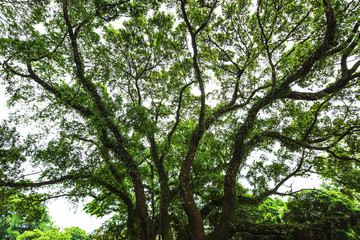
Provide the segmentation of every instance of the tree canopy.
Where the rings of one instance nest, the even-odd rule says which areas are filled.
[[[61,232],[59,227],[56,227],[51,220],[46,208],[41,203],[41,201],[34,200],[26,202],[20,197],[13,195],[10,197],[7,196],[7,202],[2,204],[7,208],[2,208],[0,212],[0,240],[74,240],[87,240],[92,239],[92,235],[87,235],[85,231],[77,227],[65,228],[65,231]]]
[[[60,228],[53,227],[55,228],[49,229],[46,231],[42,231],[38,229],[34,229],[33,231],[27,231],[17,237],[16,240],[86,240],[93,239],[91,235],[87,236],[86,232],[83,230],[77,227],[66,228],[62,233],[59,229]]]
[[[16,240],[17,236],[21,235],[22,233],[36,229],[46,230],[52,228],[52,223],[50,217],[46,211],[46,209],[39,204],[37,213],[35,215],[33,210],[33,218],[30,218],[31,214],[30,213],[30,209],[19,208],[14,205],[13,203],[14,198],[5,204],[8,207],[7,211],[0,211],[0,240]],[[29,204],[24,204],[26,208]],[[21,201],[18,198],[17,201]]]
[[[344,231],[357,225],[359,213],[340,206],[342,214],[326,217],[293,216],[291,224],[269,217],[269,222],[255,220],[245,208],[259,213],[272,210],[262,205],[275,196],[299,197],[300,192],[291,187],[292,180],[316,175],[356,204],[360,188],[360,136],[360,70],[359,45],[360,4],[358,0],[197,0],[5,0],[0,2],[0,42],[1,82],[6,89],[13,112],[1,128],[0,145],[0,198],[15,196],[30,202],[64,196],[76,200],[89,196],[94,200],[86,206],[86,212],[100,216],[116,212],[108,228],[129,239],[204,239],[230,239],[237,236],[259,235],[295,239],[316,239],[310,227],[318,226],[322,231],[330,226]],[[25,139],[17,135],[13,126],[34,126]],[[25,169],[29,164],[40,172],[30,175]],[[309,194],[303,195],[316,202],[323,197]],[[48,187],[48,192],[36,190]],[[293,211],[307,206],[298,205]]]

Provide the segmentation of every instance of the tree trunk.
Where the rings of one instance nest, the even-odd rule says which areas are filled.
[[[202,216],[201,215],[199,210],[197,207],[192,195],[192,192],[190,188],[190,184],[188,183],[187,183],[184,190],[181,194],[184,202],[185,211],[188,217],[190,225],[192,236],[192,240],[203,240],[205,239],[205,235]]]
[[[221,239],[226,240],[231,238],[233,234],[230,227],[235,218],[236,202],[236,178],[240,165],[237,161],[234,163],[229,165],[229,168],[225,177],[224,184],[224,198],[222,212],[219,223],[216,227],[214,232],[208,237],[211,239]]]
[[[172,233],[170,217],[168,211],[169,204],[168,199],[167,201],[166,198],[161,202],[160,211],[159,228],[160,236],[159,240],[173,240],[173,233]]]
[[[170,190],[168,182],[168,176],[165,170],[163,163],[163,158],[160,158],[159,155],[157,146],[154,135],[153,133],[148,139],[150,143],[151,149],[151,155],[156,167],[159,176],[161,191],[161,199],[159,215],[159,230],[160,240],[172,240],[173,238],[170,222],[168,211],[168,209],[171,199],[170,194]]]
[[[130,240],[135,240],[139,239],[139,233],[138,218],[137,218],[135,210],[130,206],[130,208],[128,205],[127,211],[128,215],[127,222],[128,233],[130,238]]]
[[[182,165],[179,178],[180,188],[180,193],[183,200],[185,211],[188,217],[191,229],[192,237],[193,240],[201,240],[205,239],[205,235],[202,216],[199,210],[193,197],[193,194],[191,189],[190,176],[191,166],[194,161],[198,145],[200,141],[203,134],[203,130],[199,125],[198,128],[194,130],[190,141],[189,148],[187,152],[186,157]]]
[[[237,201],[236,194],[236,186],[237,174],[244,159],[245,152],[244,145],[244,139],[248,134],[253,125],[253,120],[255,119],[256,113],[252,116],[248,117],[247,121],[240,127],[235,140],[233,156],[229,164],[224,181],[224,198],[221,217],[218,225],[217,225],[213,234],[215,238],[213,239],[225,239],[223,240],[231,239],[233,233],[231,230],[231,225],[235,219],[236,201]],[[221,238],[218,237],[221,235]],[[251,121],[248,120],[251,119]]]
[[[136,206],[140,224],[140,238],[143,240],[153,240],[154,236],[152,224],[149,217],[146,205],[146,201],[144,191],[144,189],[142,185],[136,182],[135,186]]]

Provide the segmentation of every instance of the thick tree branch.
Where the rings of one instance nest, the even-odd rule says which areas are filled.
[[[305,133],[302,139],[302,141],[306,141],[308,139],[311,132],[315,126],[318,118],[318,116],[322,107],[328,102],[331,100],[331,97],[327,99],[319,105],[319,106],[316,110],[314,116],[314,118],[311,124]]]
[[[123,137],[117,126],[111,119],[112,116],[96,89],[95,85],[85,76],[85,71],[84,66],[79,49],[76,37],[73,30],[68,13],[67,0],[63,0],[63,13],[65,21],[69,34],[75,67],[76,75],[80,82],[91,97],[96,107],[100,118],[99,125],[100,129],[98,129],[103,144],[108,147],[114,152],[116,156],[124,162],[134,184],[136,199],[136,207],[138,210],[138,215],[140,220],[141,232],[145,239],[149,239],[151,234],[151,223],[148,215],[144,190],[141,175],[139,172],[138,166],[125,147]],[[116,144],[115,145],[111,143],[107,133],[107,128],[113,134],[116,140]]]
[[[340,156],[332,150],[330,149],[333,147],[339,142],[347,135],[349,135],[354,128],[355,127],[350,127],[337,139],[332,143],[325,147],[316,146],[310,145],[308,143],[287,137],[280,134],[276,132],[265,132],[262,134],[264,137],[268,137],[273,138],[278,140],[286,146],[290,148],[300,148],[300,147],[313,150],[324,151],[328,153],[332,156],[338,159],[345,160],[360,162],[360,160],[355,158],[343,156]]]
[[[201,31],[197,31],[202,29],[206,26],[207,22],[206,23],[204,27],[201,26],[200,28],[195,31],[193,29],[188,18],[185,7],[186,3],[186,1],[185,0],[181,0],[181,8],[182,14],[189,32],[190,33],[192,46],[193,54],[192,61],[193,59],[193,66],[195,74],[195,78],[199,85],[199,89],[201,94],[200,98],[200,102],[199,125],[200,129],[204,128],[203,127],[205,111],[205,103],[206,99],[205,94],[205,88],[200,68],[198,62],[198,46],[196,40],[196,35]],[[210,14],[210,16],[212,12],[211,10]]]
[[[86,117],[89,117],[93,115],[93,112],[89,109],[75,102],[64,97],[62,93],[44,81],[34,72],[30,63],[29,64],[28,62],[27,67],[29,73],[28,75],[26,74],[20,73],[9,67],[7,67],[7,70],[18,76],[26,78],[31,79],[38,84],[45,90],[50,93],[54,95],[58,100],[63,101],[67,104],[66,105],[70,106],[77,111],[82,115]]]
[[[261,203],[259,202],[261,202],[268,197],[272,195],[277,193],[277,191],[281,186],[285,184],[285,182],[289,180],[291,178],[299,175],[300,172],[304,172],[302,168],[305,156],[305,152],[303,150],[303,152],[297,167],[289,174],[277,183],[275,187],[272,189],[268,191],[266,191],[260,194],[254,198],[255,202]]]
[[[111,119],[111,115],[105,105],[102,98],[97,91],[95,86],[90,80],[85,77],[84,70],[84,66],[79,50],[76,38],[73,32],[73,28],[70,22],[68,14],[67,5],[67,0],[63,0],[63,9],[65,21],[68,29],[69,35],[71,42],[72,49],[74,57],[74,61],[76,68],[76,73],[77,77],[82,84],[93,100],[97,108],[97,112],[104,121],[106,126],[102,123],[104,128],[99,130],[102,135],[102,140],[104,144],[114,149],[116,147],[112,144],[108,144],[109,142],[105,128],[107,128],[113,133],[118,144],[115,152],[121,153],[119,155],[126,164],[134,166],[134,162],[129,154],[124,147],[123,141],[123,137],[118,128]],[[138,179],[139,175],[135,178]]]
[[[0,181],[0,187],[20,188],[30,188],[47,186],[62,183],[71,180],[76,180],[89,178],[91,176],[89,175],[68,175],[62,177],[51,180],[40,182],[23,181],[15,182],[6,182]]]
[[[355,74],[350,77],[344,79],[340,79],[335,82],[324,89],[317,92],[304,92],[290,91],[286,94],[284,98],[292,99],[296,100],[300,100],[313,101],[321,99],[329,95],[337,92],[343,89],[350,81],[351,80],[356,77]]]
[[[352,32],[348,38],[345,43],[334,49],[328,52],[326,55],[327,56],[334,54],[341,51],[345,51],[341,58],[341,65],[340,63],[342,75],[334,83],[329,85],[325,88],[319,91],[315,92],[302,92],[290,91],[285,98],[300,100],[308,100],[312,101],[320,99],[326,96],[339,91],[345,87],[352,80],[356,78],[360,77],[360,74],[355,73],[360,65],[360,61],[357,61],[349,71],[347,65],[347,61],[348,57],[351,52],[356,46],[359,38],[359,34],[355,35],[357,34],[359,26],[357,22],[353,28]]]
[[[176,113],[174,126],[172,128],[167,137],[168,145],[170,145],[172,136],[176,130],[177,127],[180,121],[180,110],[181,110],[183,94],[186,89],[187,88],[194,83],[196,82],[194,81],[192,81],[184,86],[180,91],[178,102],[178,105]]]
[[[105,119],[109,117],[107,111],[107,110],[101,98],[96,89],[95,85],[89,80],[85,77],[85,71],[83,62],[81,58],[77,41],[76,36],[73,30],[68,13],[67,0],[63,0],[63,11],[64,17],[68,31],[71,42],[72,50],[73,54],[74,62],[76,66],[76,75],[79,80],[85,88],[90,95],[97,107],[100,113],[101,117],[105,118]]]
[[[253,105],[248,111],[247,115],[243,123],[236,132],[234,143],[234,150],[232,158],[228,166],[224,182],[224,203],[220,222],[215,231],[222,232],[225,238],[230,238],[229,222],[232,222],[235,216],[233,209],[236,207],[236,181],[239,168],[243,161],[244,161],[247,149],[246,150],[245,142],[254,127],[256,117],[260,110],[272,103],[276,100],[285,97],[290,90],[290,84],[306,76],[311,70],[314,64],[325,57],[328,50],[329,50],[336,45],[335,39],[336,25],[336,20],[335,15],[329,0],[323,0],[326,19],[326,31],[323,43],[316,49],[314,53],[309,56],[305,62],[301,65],[299,69],[295,71],[284,79],[281,84],[274,88],[265,96],[257,101]]]
[[[199,89],[201,94],[200,99],[200,110],[199,114],[198,125],[191,136],[186,156],[182,164],[179,176],[180,182],[180,189],[186,213],[188,215],[191,227],[194,234],[194,239],[201,239],[205,238],[202,218],[194,200],[190,182],[190,173],[192,165],[194,161],[197,150],[205,129],[204,120],[206,103],[205,88],[199,64],[198,63],[198,47],[196,39],[197,34],[206,27],[211,17],[211,15],[216,5],[217,0],[211,9],[207,19],[198,29],[194,31],[188,18],[185,7],[186,3],[186,0],[181,0],[181,12],[191,37],[192,48],[193,52],[193,67],[195,74],[195,78],[199,85]]]
[[[98,183],[104,187],[112,193],[119,197],[124,203],[125,205],[129,207],[129,206],[133,208],[133,202],[131,198],[127,192],[121,190],[106,182],[96,177],[91,177]]]
[[[307,59],[300,67],[299,69],[292,74],[289,75],[281,85],[283,87],[288,87],[292,83],[306,76],[310,71],[315,63],[320,60],[327,56],[327,52],[332,48],[336,46],[335,35],[337,26],[335,14],[330,2],[330,0],[323,0],[324,8],[326,19],[326,30],[323,42]]]

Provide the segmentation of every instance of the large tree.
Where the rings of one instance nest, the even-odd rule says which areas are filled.
[[[33,189],[56,185],[62,186],[38,197],[43,200],[62,195],[77,199],[88,196],[95,200],[86,208],[93,214],[119,213],[118,225],[122,225],[130,239],[154,239],[157,234],[163,239],[183,238],[202,239],[229,239],[237,233],[272,234],[284,229],[283,225],[270,226],[266,232],[257,222],[249,222],[241,207],[248,205],[257,205],[272,195],[293,195],[293,190],[289,185],[292,179],[316,174],[340,188],[356,194],[359,190],[360,71],[359,48],[360,3],[356,0],[272,0],[268,1],[232,0],[34,0],[3,0],[0,4],[0,44],[1,76],[9,97],[8,105],[14,107],[14,113],[10,117],[13,124],[37,126],[23,143],[28,162],[42,170],[36,181],[20,175],[1,174],[0,186],[2,191],[20,191],[26,193]],[[24,158],[14,158],[10,165],[4,156],[0,162],[8,174],[13,170],[19,172]],[[9,152],[9,148],[4,148],[1,153]]]

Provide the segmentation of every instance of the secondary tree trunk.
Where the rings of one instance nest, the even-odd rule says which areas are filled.
[[[223,203],[222,212],[219,223],[216,228],[214,232],[211,234],[210,239],[222,239],[224,240],[231,239],[233,233],[232,232],[230,227],[235,218],[236,200],[236,177],[239,170],[240,164],[239,162],[233,162],[229,166],[224,182],[224,199]]]
[[[205,235],[202,216],[199,210],[193,197],[193,194],[191,188],[190,178],[191,166],[194,161],[197,149],[203,133],[202,127],[198,127],[193,133],[190,141],[189,148],[187,152],[186,157],[182,165],[179,178],[180,188],[180,192],[183,202],[186,214],[187,214],[191,229],[192,237],[193,240],[205,240]]]
[[[203,240],[205,239],[205,235],[203,223],[203,220],[200,212],[196,205],[195,201],[194,201],[192,192],[190,187],[190,183],[188,182],[186,183],[185,183],[184,187],[181,191],[181,195],[183,199],[185,211],[188,217],[190,225],[192,236],[191,240]]]
[[[173,240],[173,235],[171,227],[171,222],[170,217],[168,212],[169,202],[169,201],[165,199],[161,201],[160,211],[159,228],[161,238],[159,239],[164,240]]]
[[[136,206],[136,207],[139,218],[140,226],[140,236],[142,240],[153,240],[153,229],[152,224],[149,217],[146,205],[146,201],[143,186],[139,184],[138,184],[136,185],[135,186]]]

